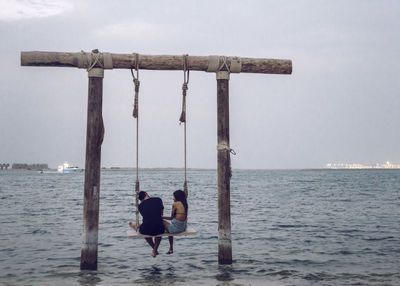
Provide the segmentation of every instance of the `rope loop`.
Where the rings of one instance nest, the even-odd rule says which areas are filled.
[[[138,118],[138,112],[139,106],[138,101],[140,84],[139,77],[139,54],[135,53],[135,63],[136,77],[133,71],[133,69],[131,69],[131,75],[132,73],[133,80],[135,87],[135,92],[134,105],[133,114],[132,114],[134,118]]]
[[[186,123],[186,97],[188,88],[189,78],[189,72],[187,60],[188,55],[186,54],[187,55],[183,55],[183,64],[184,78],[184,82],[182,86],[182,111],[179,119],[180,123]]]

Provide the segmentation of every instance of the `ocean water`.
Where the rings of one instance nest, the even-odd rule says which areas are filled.
[[[98,271],[79,271],[82,228],[83,186],[84,172],[69,174],[22,172],[0,172],[0,284],[5,285],[245,285],[400,285],[400,170],[369,170],[347,171],[319,170],[234,170],[231,185],[233,265],[218,266],[217,205],[216,170],[188,172],[189,192],[189,224],[199,232],[196,236],[175,238],[174,255],[166,255],[168,240],[163,238],[156,259],[150,256],[151,250],[143,239],[131,239],[126,236],[129,221],[134,220],[134,191],[135,173],[128,171],[102,171],[101,185]],[[172,192],[183,184],[182,171],[155,171],[147,170],[140,173],[141,188],[150,194],[163,198],[166,213],[171,212]]]

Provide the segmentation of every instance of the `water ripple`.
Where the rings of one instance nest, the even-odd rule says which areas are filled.
[[[92,272],[79,271],[82,230],[82,209],[83,173],[69,175],[26,173],[0,173],[1,232],[0,241],[0,283],[30,285],[65,285],[65,281],[71,281],[70,285],[194,285],[226,283],[248,285],[247,281],[254,281],[254,285],[263,285],[269,282],[274,285],[400,285],[400,279],[398,257],[400,253],[399,199],[400,173],[391,171],[350,172],[310,171],[234,171],[231,185],[233,266],[218,266],[218,225],[216,171],[190,171],[187,176],[190,183],[189,199],[190,211],[189,224],[198,230],[198,235],[174,240],[174,255],[166,255],[169,240],[163,239],[160,246],[160,255],[155,259],[150,256],[150,249],[144,240],[138,239],[134,240],[126,238],[127,222],[134,218],[134,177],[130,171],[102,171],[99,244],[99,270]],[[143,170],[141,183],[152,196],[158,196],[163,199],[166,213],[170,212],[173,190],[182,183],[182,173],[174,170],[161,172]]]

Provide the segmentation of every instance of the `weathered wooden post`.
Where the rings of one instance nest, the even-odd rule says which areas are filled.
[[[230,154],[232,150],[230,147],[229,121],[229,85],[230,73],[240,73],[242,68],[242,63],[240,58],[235,57],[227,59],[226,57],[210,56],[207,72],[216,72],[217,86],[217,153],[218,199],[218,260],[219,264],[232,264],[232,247],[231,224],[230,195],[231,163]]]
[[[218,148],[217,146],[218,158],[218,222],[218,260],[219,264],[232,264],[231,224],[230,201],[230,187],[231,169],[229,129],[229,73],[226,71],[219,71],[217,74],[217,122]]]
[[[102,99],[103,77],[103,68],[94,68],[88,71],[89,82],[88,95],[86,150],[85,169],[84,196],[83,223],[83,230],[81,256],[81,263],[80,268],[83,270],[97,270],[98,238],[99,208],[100,184],[101,156],[101,145],[103,140],[104,130],[102,115]]]
[[[102,114],[103,80],[104,72],[103,68],[93,68],[88,71],[89,82],[88,95],[86,151],[84,193],[83,226],[81,257],[81,261],[80,266],[81,270],[97,270],[98,245],[99,206],[100,188],[101,154],[101,146],[103,141],[104,129]]]
[[[182,56],[168,55],[150,55],[98,53],[95,49],[92,53],[34,52],[21,52],[21,66],[50,66],[88,68],[89,74],[89,89],[85,178],[84,197],[84,227],[81,260],[81,269],[97,269],[97,252],[99,208],[101,145],[104,131],[102,116],[102,91],[103,69],[130,69],[137,68],[151,70],[183,70]],[[290,60],[245,58],[218,56],[187,56],[187,70],[215,72],[217,76],[218,140],[218,223],[219,243],[218,260],[220,264],[232,264],[232,257],[230,203],[230,188],[231,166],[230,155],[231,151],[229,139],[229,79],[230,73],[292,74],[292,64]]]

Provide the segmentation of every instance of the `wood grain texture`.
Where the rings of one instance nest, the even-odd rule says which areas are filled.
[[[153,235],[147,235],[141,234],[133,230],[128,230],[127,232],[127,236],[131,238],[145,238],[158,237],[177,236],[182,236],[195,235],[197,234],[196,230],[189,228],[187,228],[185,232],[177,233],[174,234],[164,233],[157,235],[151,236]]]
[[[21,52],[21,66],[47,66],[70,67],[76,67],[87,68],[91,60],[91,53],[74,53],[54,52],[32,51]],[[281,59],[251,58],[241,57],[242,66],[241,73],[248,73],[281,74],[292,74],[292,64],[291,60]],[[182,55],[139,55],[139,69],[150,70],[183,70],[183,59]],[[134,69],[136,64],[135,54],[112,54],[111,55],[114,69]],[[207,71],[209,58],[208,56],[187,56],[188,68],[193,71]],[[227,62],[229,66],[232,58],[233,57],[227,57]],[[103,58],[101,53],[100,60],[102,62]],[[95,67],[101,67],[101,65],[95,65]],[[220,63],[223,63],[222,58]]]
[[[230,151],[227,149],[218,149],[218,160],[217,164],[218,180],[218,260],[219,264],[232,264],[232,254],[231,231],[231,217],[230,194],[231,163],[230,156]],[[224,145],[229,146],[229,79],[217,79],[217,102],[218,116],[217,121],[218,145]]]
[[[81,262],[80,266],[81,270],[97,270],[98,244],[99,212],[100,188],[101,152],[101,147],[104,134],[104,130],[102,114],[102,95],[103,79],[98,77],[89,77],[89,83],[88,102],[87,125],[86,150],[85,172],[84,191],[83,229],[83,234],[81,254]]]

